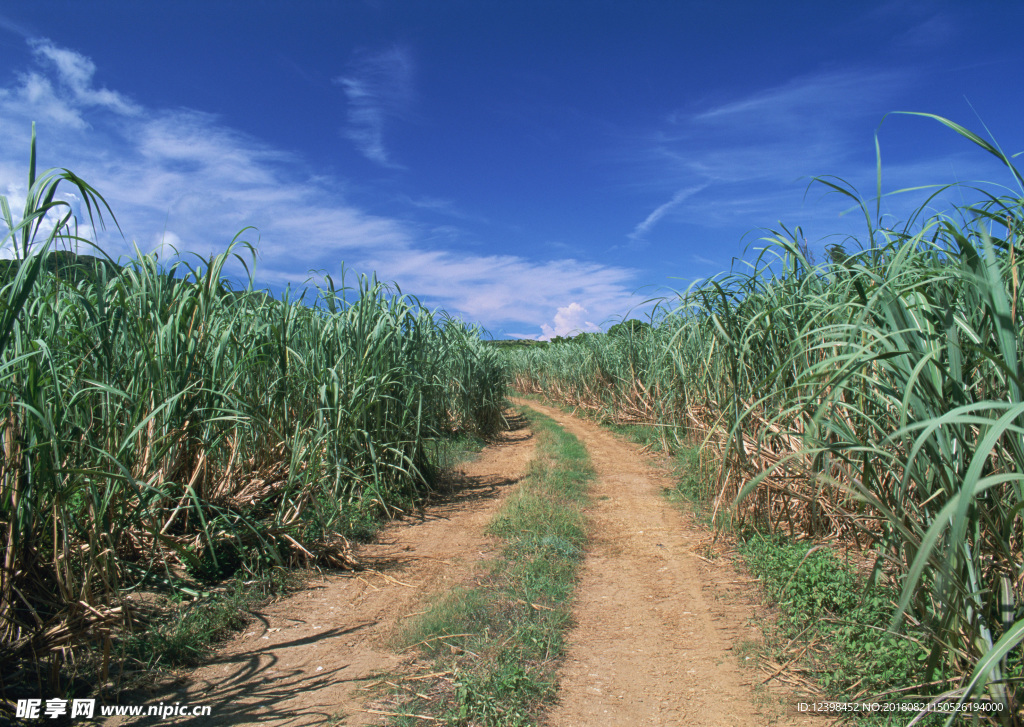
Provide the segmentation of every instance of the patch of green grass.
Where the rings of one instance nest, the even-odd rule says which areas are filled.
[[[749,569],[760,578],[767,598],[780,609],[777,621],[766,629],[766,647],[778,663],[785,663],[802,651],[798,666],[817,682],[830,698],[845,701],[898,701],[902,698],[914,698],[913,691],[880,697],[890,692],[942,679],[943,674],[929,671],[926,634],[911,628],[901,635],[887,631],[897,593],[888,588],[868,585],[859,573],[829,548],[783,538],[754,535],[741,544],[739,550]],[[886,724],[880,715],[868,715],[863,718],[868,724]]]
[[[419,645],[428,653],[437,653],[443,649],[460,648],[472,648],[469,639],[475,638],[488,626],[491,601],[489,592],[482,588],[456,587],[436,598],[430,605],[426,612],[407,625],[400,639],[404,646]]]
[[[268,572],[256,580],[230,579],[215,590],[193,600],[185,600],[178,594],[158,602],[156,610],[144,627],[127,636],[121,644],[125,664],[137,664],[148,671],[165,667],[198,666],[214,647],[251,620],[251,611],[271,597],[295,589],[302,580],[297,572],[279,568]]]
[[[449,724],[476,724],[515,727],[533,724],[537,704],[555,693],[556,687],[552,673],[535,665],[525,664],[511,649],[499,653],[494,662],[485,669],[458,670],[454,681],[456,710],[453,714],[446,715]]]
[[[699,506],[705,506],[712,501],[714,494],[715,469],[708,460],[707,453],[698,446],[691,446],[678,449],[675,453],[675,462],[674,471],[677,477],[677,483],[673,491],[674,496]]]
[[[450,470],[462,463],[472,460],[487,443],[482,437],[464,432],[434,439],[430,444],[428,450],[431,463],[439,472]]]
[[[587,535],[583,510],[586,500],[586,485],[593,475],[584,446],[548,418],[529,410],[524,412],[538,438],[537,453],[527,475],[490,524],[488,531],[505,540],[500,556],[486,565],[476,586],[455,588],[435,600],[426,612],[408,624],[402,637],[402,644],[418,646],[432,658],[431,670],[447,674],[429,687],[416,680],[415,697],[403,690],[393,711],[404,714],[432,715],[450,725],[517,726],[534,724],[542,707],[556,693],[555,662],[564,649],[563,635],[570,623],[570,606]],[[412,716],[395,718],[399,724],[423,724]]]
[[[362,501],[357,501],[343,508],[343,516],[341,533],[344,537],[361,542],[368,542],[374,538],[384,523],[379,507],[372,504],[367,504]]]
[[[614,432],[621,435],[630,441],[637,443],[649,448],[653,452],[671,452],[673,448],[666,436],[665,427],[639,424],[621,424],[613,422],[609,422],[605,425]]]

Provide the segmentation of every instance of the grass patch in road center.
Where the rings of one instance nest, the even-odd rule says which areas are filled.
[[[443,674],[430,680],[405,678],[386,711],[408,715],[429,715],[453,725],[513,726],[534,724],[543,706],[556,692],[555,669],[564,648],[564,633],[570,624],[570,607],[586,540],[585,515],[586,487],[593,474],[584,445],[549,418],[528,409],[524,412],[539,442],[526,476],[492,521],[487,531],[505,540],[499,557],[488,563],[473,587],[458,587],[438,597],[427,611],[408,625],[401,639],[406,646],[417,646],[428,655],[430,672]],[[423,724],[422,718],[392,717],[396,724]]]

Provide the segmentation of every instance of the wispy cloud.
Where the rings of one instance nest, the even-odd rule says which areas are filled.
[[[853,70],[838,72],[823,72],[797,77],[777,86],[753,92],[747,96],[716,105],[703,111],[678,117],[682,121],[688,120],[698,123],[735,127],[747,126],[751,133],[789,133],[796,129],[808,130],[821,126],[828,120],[859,120],[866,112],[871,113],[880,100],[894,97],[911,79],[907,71],[871,70]]]
[[[413,61],[408,49],[397,46],[376,54],[361,54],[350,64],[345,74],[335,79],[335,83],[341,86],[348,100],[348,124],[344,132],[362,154],[372,161],[389,168],[401,168],[400,164],[394,162],[384,143],[384,128],[389,119],[400,117],[407,111],[413,96]]]
[[[49,39],[26,39],[36,59],[36,68],[18,75],[18,84],[13,87],[0,89],[0,103],[14,115],[22,116],[30,112],[34,120],[55,122],[58,126],[82,129],[88,126],[81,113],[86,110],[105,110],[121,116],[131,116],[139,113],[139,108],[120,94],[104,88],[95,88],[92,81],[97,67],[91,60],[74,51],[57,47]]]
[[[834,173],[854,158],[870,152],[870,131],[901,98],[901,92],[914,83],[911,71],[865,70],[823,71],[794,78],[787,82],[707,107],[673,114],[670,124],[661,130],[660,152],[663,158],[689,180],[744,186],[773,182],[791,187],[796,180],[818,174]]]
[[[775,226],[780,219],[792,226],[818,222],[822,230],[834,231],[838,213],[851,204],[832,195],[821,205],[821,195],[814,192],[804,205],[804,191],[814,175],[839,174],[870,194],[874,168],[870,134],[886,113],[899,106],[904,95],[918,80],[912,67],[899,70],[855,69],[823,70],[734,97],[694,101],[672,113],[633,148],[631,158],[645,198],[671,198],[656,207],[628,236],[634,242],[653,236],[654,227],[666,224],[666,216],[684,221],[693,228],[720,229],[742,226],[749,230]]]
[[[301,286],[327,272],[336,278],[344,268],[393,281],[431,307],[440,307],[469,321],[481,323],[497,335],[507,330],[536,331],[603,323],[639,302],[632,296],[637,274],[634,270],[569,259],[538,261],[510,254],[474,254],[458,246],[459,230],[447,227],[440,235],[437,226],[416,217],[399,219],[375,213],[346,199],[342,192],[351,183],[316,175],[301,158],[227,126],[217,116],[194,110],[144,107],[122,94],[96,86],[96,69],[88,58],[40,39],[32,41],[29,69],[0,91],[0,132],[9,142],[0,148],[0,187],[15,206],[25,193],[25,158],[31,120],[38,119],[40,167],[69,167],[100,191],[112,205],[127,241],[108,229],[99,239],[112,256],[129,253],[135,243],[144,252],[156,249],[165,260],[174,250],[206,256],[222,252],[242,227],[256,227],[242,236],[258,247],[257,284]],[[416,196],[426,218],[434,219],[439,211],[450,215],[457,203]],[[588,312],[580,324],[570,317],[574,303]],[[37,93],[42,85],[52,93]]]
[[[644,220],[640,222],[628,236],[633,242],[641,242],[646,235],[666,214],[686,200],[707,187],[707,183],[682,189],[675,193],[672,198],[652,211]]]
[[[93,87],[93,79],[96,69],[95,64],[89,59],[75,51],[55,46],[51,41],[44,39],[35,39],[30,41],[30,45],[37,56],[52,65],[56,70],[61,87],[71,93],[78,104],[88,107],[95,106],[109,109],[119,114],[132,115],[139,112],[139,107],[127,100],[119,94],[104,88],[98,89]]]

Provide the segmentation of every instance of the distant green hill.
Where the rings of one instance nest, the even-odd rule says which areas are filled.
[[[74,283],[84,279],[93,281],[114,276],[120,272],[121,266],[105,258],[75,253],[70,251],[59,250],[51,253],[47,256],[45,270],[69,281]],[[5,283],[14,277],[23,261],[15,259],[0,260],[0,282]]]
[[[503,339],[501,340],[485,340],[482,342],[489,346],[502,347],[533,346],[540,345],[544,345],[545,342],[538,341],[530,339]]]

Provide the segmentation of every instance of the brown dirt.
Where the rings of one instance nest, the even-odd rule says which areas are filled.
[[[711,537],[664,497],[663,491],[673,485],[660,466],[604,429],[534,402],[521,402],[551,417],[586,445],[597,475],[590,489],[593,504],[589,512],[592,534],[574,611],[575,627],[569,636],[568,654],[560,675],[559,704],[549,712],[546,724],[552,727],[583,727],[637,725],[724,725],[807,724],[812,722],[795,711],[795,699],[779,705],[777,695],[754,692],[763,677],[752,665],[743,667],[735,647],[759,639],[758,610],[752,598],[750,583],[727,562],[707,560],[697,552]]]
[[[781,707],[770,693],[754,694],[763,677],[754,667],[743,667],[735,647],[761,635],[749,584],[725,559],[709,560],[699,553],[711,536],[662,496],[671,483],[651,458],[597,426],[536,403],[521,402],[551,417],[586,444],[596,471],[589,514],[593,537],[584,565],[567,655],[560,674],[560,699],[545,719],[548,727],[592,727],[598,725],[717,725],[810,724],[808,716],[795,713],[794,698]],[[471,578],[477,562],[494,554],[496,542],[482,533],[501,502],[525,472],[533,450],[532,434],[523,428],[510,432],[462,468],[459,487],[451,498],[386,528],[377,542],[360,547],[356,556],[373,570],[326,575],[298,594],[266,607],[242,634],[230,642],[205,666],[134,703],[154,706],[157,702],[211,705],[213,716],[173,719],[178,725],[379,725],[381,716],[364,711],[365,686],[383,672],[403,669],[414,657],[397,653],[388,645],[405,618],[422,610],[430,596]]]
[[[423,609],[430,596],[470,577],[477,561],[495,555],[495,541],[483,531],[504,498],[525,473],[535,445],[530,431],[521,422],[455,474],[453,494],[415,515],[390,524],[373,543],[358,547],[355,555],[368,571],[332,573],[310,583],[303,591],[264,608],[244,632],[225,645],[205,666],[154,692],[122,701],[149,706],[160,704],[211,705],[211,716],[172,719],[174,724],[207,727],[254,724],[283,726],[322,725],[331,720],[338,725],[380,724],[380,717],[360,710],[366,695],[360,690],[379,673],[399,668],[413,656],[397,653],[388,645],[405,618]],[[154,717],[140,723],[157,723]]]

